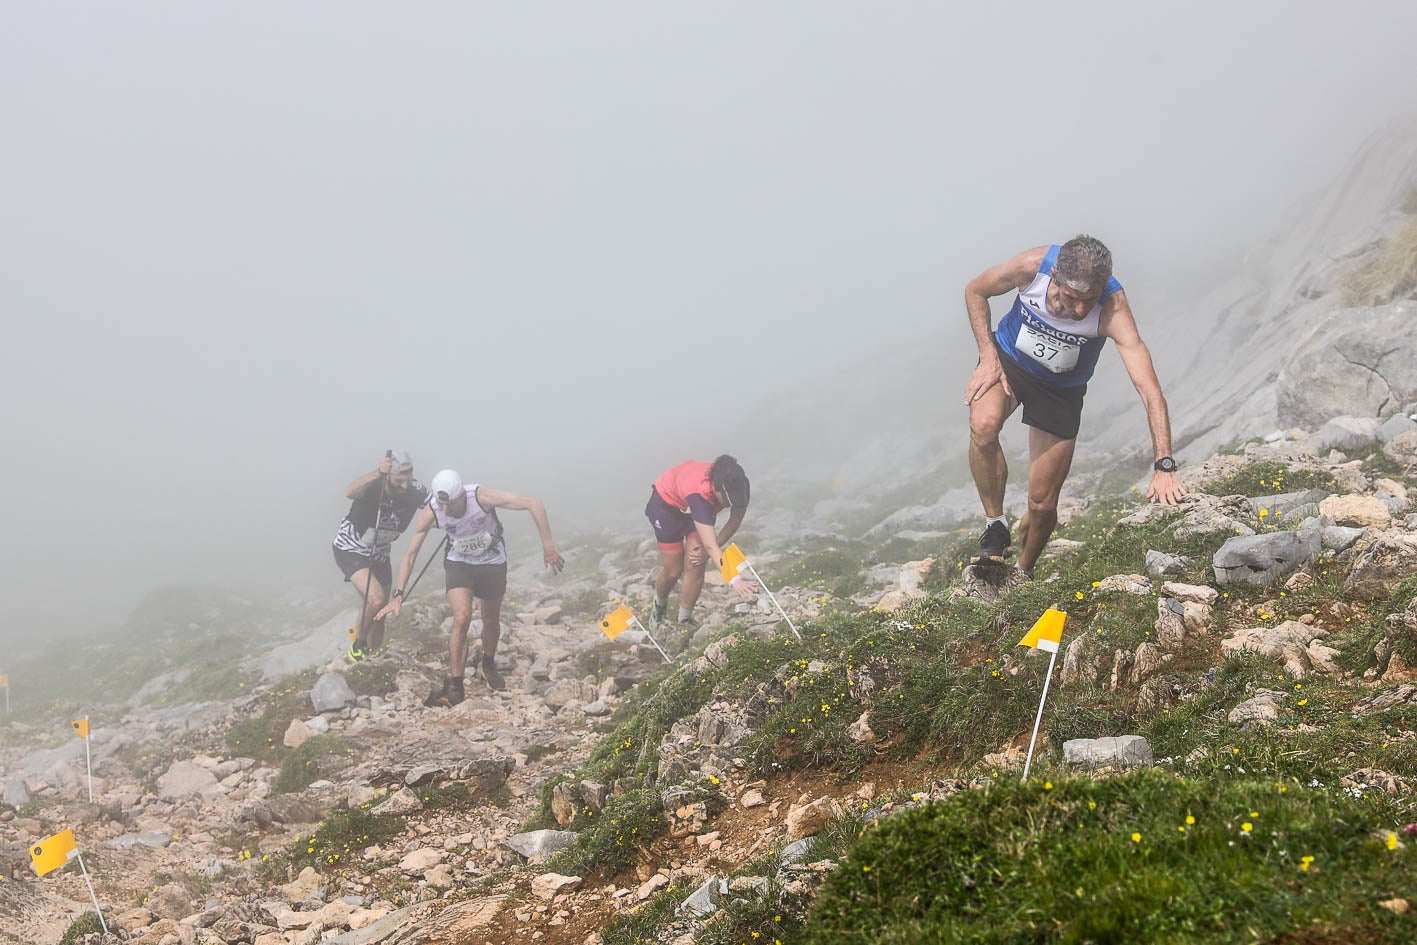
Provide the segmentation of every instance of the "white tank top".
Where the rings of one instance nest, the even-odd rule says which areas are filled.
[[[439,507],[436,498],[431,499],[429,504],[435,519],[435,524],[446,532],[448,537],[446,559],[471,564],[497,564],[507,562],[501,524],[494,510],[484,510],[477,501],[478,484],[464,485],[466,497],[466,509],[461,516],[452,516]]]

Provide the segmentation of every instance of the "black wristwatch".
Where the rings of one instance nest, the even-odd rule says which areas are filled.
[[[1157,460],[1154,464],[1154,469],[1159,472],[1175,473],[1178,467],[1176,463],[1172,457],[1167,456]]]
[[[401,588],[395,588],[392,592],[392,598],[402,598],[404,593]]]

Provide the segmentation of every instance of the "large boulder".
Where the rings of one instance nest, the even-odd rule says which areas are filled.
[[[1417,305],[1406,301],[1389,305],[1341,310],[1330,314],[1283,364],[1276,379],[1276,405],[1280,426],[1296,426],[1315,431],[1333,417],[1348,416],[1374,417],[1417,399],[1417,333],[1411,329],[1417,318]]]
[[[1352,562],[1344,586],[1345,591],[1360,599],[1377,600],[1385,599],[1396,582],[1417,573],[1417,534],[1391,532],[1378,534],[1370,541],[1359,545]]]
[[[324,673],[317,681],[310,694],[311,701],[316,713],[338,711],[355,703],[356,695],[342,675],[335,673]]]
[[[156,785],[159,796],[165,799],[178,799],[199,794],[217,792],[221,790],[218,780],[212,772],[190,761],[177,761],[161,776],[157,779]]]
[[[1323,631],[1297,621],[1284,621],[1278,625],[1244,628],[1222,641],[1222,653],[1230,654],[1245,650],[1257,652],[1282,664],[1285,672],[1296,678],[1304,678],[1315,672],[1326,673],[1338,672],[1332,660],[1338,652],[1320,643]]]
[[[1226,541],[1213,557],[1212,564],[1217,583],[1224,585],[1245,582],[1263,585],[1271,584],[1317,558],[1322,550],[1321,535],[1318,529],[1309,528],[1296,531],[1283,531],[1247,536],[1237,536]]]
[[[1381,442],[1381,422],[1374,417],[1343,416],[1334,418],[1326,423],[1305,441],[1304,447],[1317,454],[1325,454],[1332,450],[1347,452],[1366,450]]]
[[[1417,465],[1417,431],[1399,433],[1385,443],[1382,450],[1385,457],[1391,461],[1406,466]]]
[[[1370,527],[1385,528],[1390,525],[1392,516],[1389,507],[1380,499],[1373,496],[1355,495],[1336,495],[1325,498],[1320,505],[1320,513],[1339,526],[1363,528]]]
[[[1089,739],[1074,739],[1065,741],[1063,747],[1065,763],[1076,766],[1093,766],[1106,765],[1139,766],[1150,765],[1153,761],[1153,752],[1146,738],[1135,735]]]

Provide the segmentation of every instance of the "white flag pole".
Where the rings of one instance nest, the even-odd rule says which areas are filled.
[[[93,803],[92,771],[90,745],[90,738],[87,736],[83,739],[85,747],[87,775],[88,775],[88,788],[89,802]]]
[[[77,850],[72,851],[74,856],[78,861],[91,897],[95,910],[99,917],[104,934],[109,932],[90,879],[85,867],[81,856]]]
[[[631,618],[634,622],[646,635],[667,663],[673,662],[668,656],[649,631],[643,625],[636,616],[632,614]]]
[[[768,596],[799,641],[803,639],[800,633],[766,584],[761,578],[751,564],[751,562],[745,559],[744,563],[757,582]]]
[[[1039,640],[1039,648],[1050,650],[1050,659],[1037,715],[1030,742],[1024,770],[1022,780],[1026,782],[1029,771],[1043,712],[1047,694],[1059,646],[1057,642],[1049,640]]]

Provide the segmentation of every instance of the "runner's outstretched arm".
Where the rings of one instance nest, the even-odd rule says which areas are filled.
[[[402,589],[406,587],[422,545],[434,523],[434,516],[430,507],[424,506],[414,519],[412,533],[409,545],[401,561],[397,580],[390,590],[391,598],[387,605],[376,615],[375,620],[380,620],[390,613],[396,616],[400,613],[403,599],[402,594],[392,595],[393,589]]]
[[[370,486],[382,476],[388,476],[393,470],[393,461],[391,456],[382,457],[379,467],[375,470],[361,476],[352,482],[346,491],[346,498],[353,500],[359,497],[368,491]]]
[[[694,526],[708,556],[708,560],[714,563],[716,567],[722,568],[723,553],[711,525],[695,521]],[[758,590],[757,585],[745,578],[734,578],[731,584],[732,588],[743,597],[755,595]]]
[[[746,513],[746,507],[736,507],[730,510],[729,517],[722,531],[718,533],[716,540],[718,547],[722,548],[728,544],[741,525]]]
[[[1013,397],[992,341],[991,312],[987,299],[1026,287],[1035,276],[1049,247],[1041,246],[1024,252],[999,265],[989,268],[966,285],[965,302],[969,320],[978,347],[980,362],[968,381],[964,398],[965,406],[971,404],[996,384],[1002,384],[1006,395]]]
[[[477,501],[485,509],[499,508],[513,510],[524,510],[530,513],[541,537],[545,564],[555,573],[559,573],[564,566],[564,560],[556,547],[552,536],[548,517],[543,503],[537,498],[499,491],[481,485],[477,491]]]
[[[1101,333],[1112,339],[1144,406],[1153,443],[1154,459],[1172,456],[1168,407],[1148,348],[1141,338],[1124,292],[1120,290],[1106,301],[1101,321]],[[1175,472],[1154,471],[1147,494],[1147,500],[1155,499],[1174,507],[1187,492]]]

